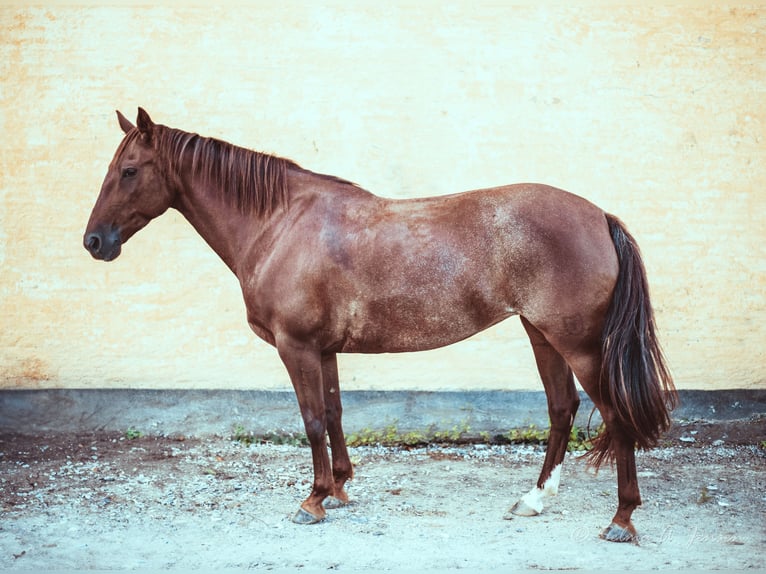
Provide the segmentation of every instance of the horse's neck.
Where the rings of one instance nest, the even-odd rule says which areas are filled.
[[[250,214],[244,214],[234,205],[228,204],[215,189],[205,189],[201,184],[188,182],[178,195],[174,206],[189,222],[199,234],[236,275],[242,256],[242,250],[251,244],[262,222],[260,218]]]
[[[250,272],[257,262],[252,260],[245,262],[246,256],[256,253],[266,257],[269,247],[284,230],[290,228],[293,221],[313,205],[318,196],[353,197],[363,201],[375,198],[372,194],[345,181],[296,168],[288,170],[288,196],[287,205],[278,207],[271,214],[242,213],[236,205],[226,201],[216,189],[207,189],[197,181],[184,181],[174,206],[183,215],[210,246],[236,275]]]

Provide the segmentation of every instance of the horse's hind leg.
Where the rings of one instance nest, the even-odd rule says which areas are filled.
[[[576,390],[572,371],[562,356],[553,348],[540,331],[522,317],[522,322],[531,341],[538,369],[546,392],[550,422],[550,433],[544,461],[536,486],[520,499],[510,510],[510,514],[522,516],[535,516],[543,510],[543,497],[557,494],[559,485],[561,465],[565,456],[571,430],[580,400]]]
[[[608,391],[600,387],[600,354],[593,352],[573,356],[570,361],[581,384],[600,412],[606,429],[597,439],[597,443],[591,452],[597,455],[590,461],[597,469],[602,461],[598,456],[600,451],[604,461],[611,459],[616,463],[618,484],[618,508],[610,524],[601,534],[601,538],[611,541],[622,542],[632,542],[637,540],[638,536],[631,520],[632,512],[641,504],[641,500],[637,477],[634,447],[634,442],[624,430],[617,419],[614,409],[606,398]]]
[[[322,356],[322,369],[327,427],[332,453],[332,466],[334,485],[334,493],[324,501],[324,507],[330,509],[339,507],[348,503],[349,499],[344,487],[347,480],[353,478],[353,468],[348,454],[341,422],[342,412],[337,361],[336,354]]]
[[[600,536],[605,540],[617,542],[634,542],[638,541],[638,535],[631,519],[632,514],[636,507],[641,505],[641,500],[637,477],[634,442],[614,424],[607,424],[607,427],[611,426],[610,434],[617,468],[618,488],[618,508],[609,526],[603,530]],[[602,406],[602,414],[609,410]]]

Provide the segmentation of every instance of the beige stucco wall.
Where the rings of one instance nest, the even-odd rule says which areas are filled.
[[[625,220],[643,247],[666,351],[681,388],[766,387],[766,134],[766,8],[633,6],[617,9],[590,4],[581,8],[532,3],[505,7],[468,1],[449,4],[378,2],[347,3],[273,2],[192,7],[0,7],[0,315],[0,388],[161,387],[290,388],[275,351],[249,332],[236,280],[182,218],[170,212],[131,240],[116,263],[96,263],[81,247],[81,235],[108,163],[121,138],[113,109],[135,116],[136,105],[144,106],[158,122],[289,157],[311,169],[346,177],[377,193],[397,197],[437,194],[519,181],[543,181],[583,195]],[[516,319],[461,344],[431,353],[393,356],[343,356],[340,363],[345,389],[540,389],[529,345]]]

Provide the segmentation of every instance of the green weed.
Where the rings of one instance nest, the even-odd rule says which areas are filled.
[[[525,427],[511,429],[504,433],[493,435],[486,431],[472,434],[470,424],[465,420],[449,428],[441,429],[434,424],[424,429],[403,431],[399,429],[398,420],[380,429],[366,427],[356,432],[346,435],[346,443],[348,447],[365,446],[388,446],[415,447],[434,443],[461,444],[524,444],[545,445],[549,439],[550,431],[532,424]],[[237,424],[232,431],[231,439],[247,446],[254,444],[283,444],[295,446],[305,446],[309,443],[303,434],[296,435],[292,433],[276,433],[256,434]],[[594,431],[573,427],[567,447],[569,451],[579,451],[592,449],[592,441],[603,429],[603,425]]]
[[[525,428],[517,428],[511,429],[506,433],[497,437],[501,442],[506,442],[512,444],[542,444],[546,443],[549,437],[549,429],[539,429],[535,424],[531,424]]]
[[[567,448],[568,452],[577,451],[586,451],[591,450],[593,446],[593,442],[599,435],[605,431],[605,426],[602,422],[594,431],[588,428],[584,429],[574,426],[572,427]]]
[[[373,445],[394,446],[398,445],[411,446],[415,446],[427,443],[428,439],[427,434],[415,431],[401,433],[398,429],[396,423],[385,426],[382,430],[375,430],[368,427],[346,436],[346,442],[348,446],[368,446]]]
[[[704,485],[700,490],[700,493],[698,497],[696,502],[700,505],[708,502],[713,499],[708,490]]]
[[[302,434],[269,432],[262,434],[258,434],[247,430],[243,425],[236,425],[232,432],[231,439],[236,442],[248,446],[255,444],[271,444],[297,446],[308,446],[308,439]]]
[[[511,429],[505,433],[500,435],[496,435],[492,440],[487,442],[503,444],[522,444],[543,445],[547,444],[550,436],[550,432],[549,428],[540,428],[533,424],[524,427]],[[585,429],[575,426],[572,427],[569,438],[567,449],[570,452],[575,451],[590,450],[594,439],[603,431],[603,424],[595,430]]]
[[[436,425],[431,425],[427,429],[403,432],[398,429],[396,422],[388,425],[381,430],[377,430],[367,427],[358,432],[347,435],[346,440],[348,446],[369,446],[373,445],[392,446],[405,446],[412,447],[432,443],[448,443],[467,442],[467,436],[470,432],[470,427],[466,420],[447,430],[436,430]]]

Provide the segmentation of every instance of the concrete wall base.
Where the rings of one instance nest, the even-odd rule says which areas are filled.
[[[303,433],[297,402],[292,392],[278,391],[202,390],[88,390],[51,389],[0,391],[0,432],[36,433],[56,432],[124,431],[132,427],[147,434],[200,436],[213,435],[229,436],[237,425],[254,434],[279,433]],[[344,393],[344,430],[349,434],[367,429],[380,430],[394,424],[399,432],[430,430],[441,431],[470,428],[470,434],[484,433],[499,434],[511,429],[533,425],[548,427],[548,417],[544,392],[537,391],[419,392],[415,391],[351,391]],[[766,415],[766,390],[735,390],[717,391],[681,391],[681,405],[674,413],[675,421],[731,421]],[[584,394],[575,424],[585,429],[592,409],[592,402]],[[593,429],[601,423],[597,411],[590,422]]]

